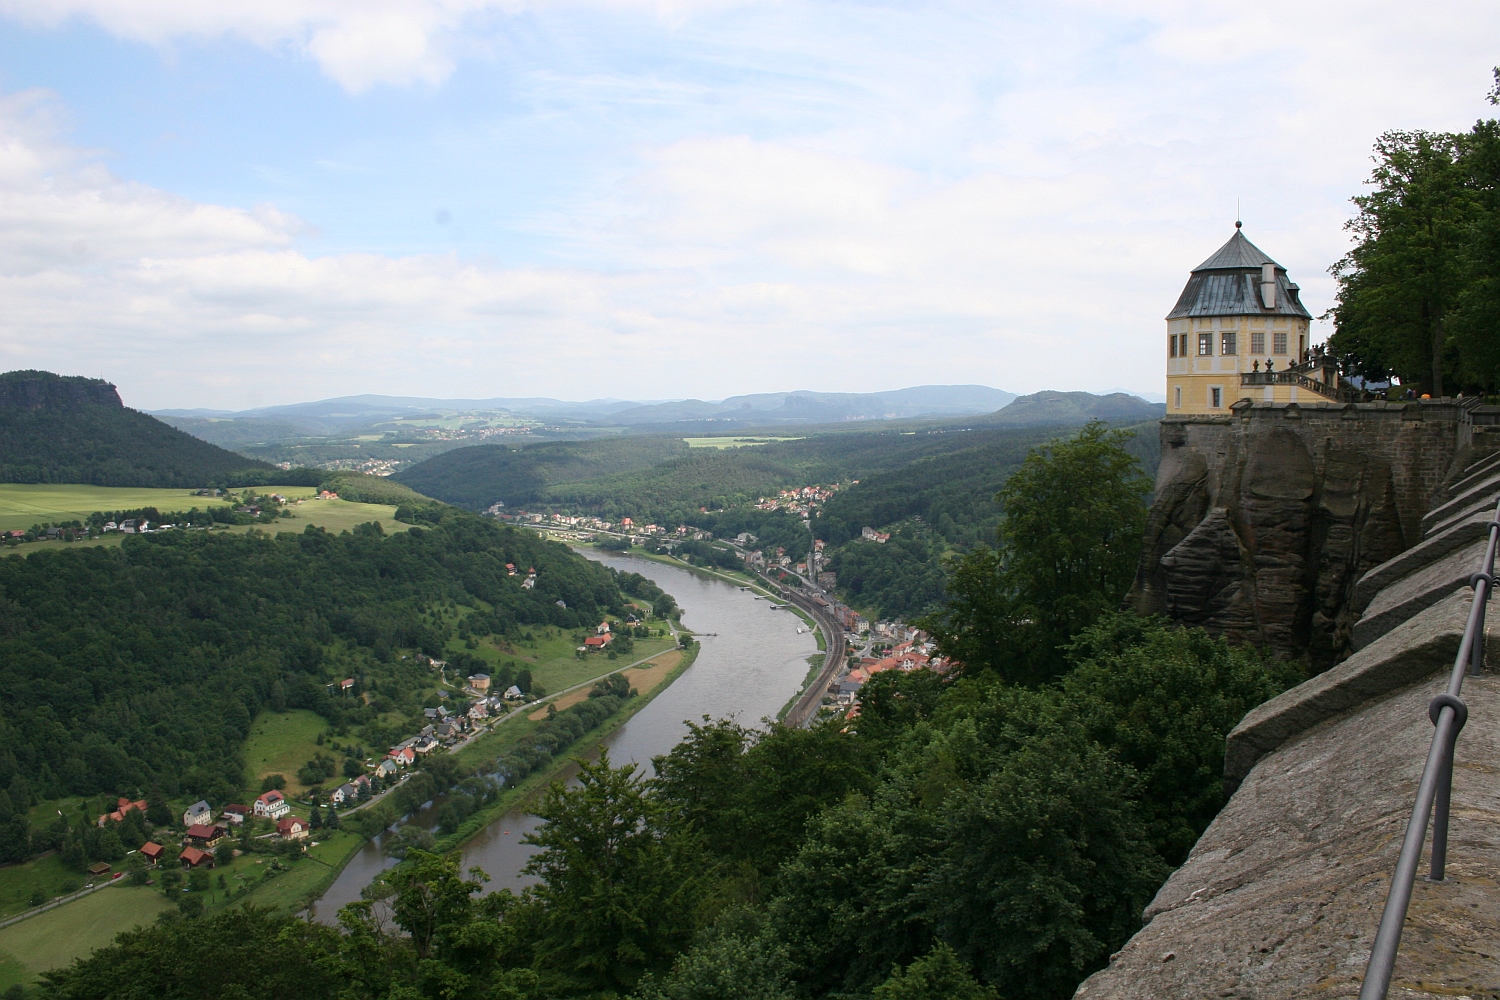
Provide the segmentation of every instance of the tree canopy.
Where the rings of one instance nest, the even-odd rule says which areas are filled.
[[[1356,244],[1331,270],[1338,282],[1338,302],[1331,312],[1338,328],[1329,343],[1353,374],[1380,381],[1392,376],[1431,395],[1500,390],[1500,346],[1493,332],[1500,317],[1500,121],[1479,121],[1466,133],[1395,131],[1382,135],[1375,144],[1371,191],[1352,199],[1359,212],[1346,224]],[[1496,69],[1497,88],[1489,97],[1494,104],[1500,91],[1500,69]]]

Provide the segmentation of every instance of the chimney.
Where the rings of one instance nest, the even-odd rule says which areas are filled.
[[[1276,279],[1274,263],[1267,262],[1262,265],[1262,275],[1260,285],[1261,297],[1264,308],[1271,309],[1276,307]]]

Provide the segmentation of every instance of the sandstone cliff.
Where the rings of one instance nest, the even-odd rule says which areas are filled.
[[[1145,927],[1078,989],[1078,998],[1232,997],[1239,998],[1356,997],[1433,732],[1427,702],[1444,688],[1473,602],[1467,576],[1480,568],[1481,541],[1500,498],[1500,425],[1475,425],[1468,410],[1456,426],[1453,450],[1463,468],[1425,494],[1432,508],[1413,522],[1402,505],[1402,473],[1392,462],[1386,486],[1357,498],[1348,528],[1346,550],[1357,553],[1383,493],[1392,492],[1405,548],[1356,577],[1342,576],[1339,615],[1358,650],[1331,668],[1249,712],[1227,739],[1225,778],[1233,797],[1144,912]],[[1500,790],[1494,779],[1500,734],[1500,600],[1492,601],[1485,639],[1487,671],[1467,678],[1463,691],[1469,717],[1456,745],[1448,877],[1441,885],[1418,879],[1395,971],[1392,997],[1500,996]],[[1328,481],[1315,449],[1306,449],[1314,471],[1292,450],[1287,488],[1239,469],[1241,514],[1225,519],[1255,544],[1265,545],[1265,511],[1273,501],[1301,500],[1300,513],[1328,520],[1315,500]],[[1276,528],[1296,523],[1294,507],[1285,507]],[[1384,427],[1394,438],[1410,433],[1406,424]],[[1266,441],[1238,443],[1266,449]]]
[[[86,406],[101,406],[122,408],[123,404],[114,385],[99,379],[60,376],[53,373],[34,370],[7,372],[0,376],[0,408],[27,409],[76,410]]]
[[[1162,459],[1141,562],[1128,604],[1138,612],[1160,614],[1244,642],[1268,646],[1284,656],[1304,657],[1321,669],[1348,653],[1361,607],[1355,585],[1365,573],[1402,553],[1421,537],[1423,517],[1439,502],[1438,490],[1448,472],[1471,455],[1469,406],[1442,400],[1404,404],[1236,404],[1230,416],[1168,417],[1161,422]]]

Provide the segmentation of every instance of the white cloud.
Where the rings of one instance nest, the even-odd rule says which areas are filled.
[[[57,106],[35,92],[0,99],[0,363],[61,368],[56,343],[88,373],[117,377],[133,405],[246,405],[369,391],[434,395],[710,396],[781,388],[876,389],[923,382],[982,382],[1013,390],[1160,386],[1160,324],[1191,268],[1230,235],[1235,198],[1243,198],[1248,235],[1289,267],[1316,312],[1332,303],[1326,267],[1344,251],[1348,196],[1359,191],[1372,139],[1387,127],[1463,128],[1480,113],[1500,14],[1492,5],[1451,4],[1435,10],[1391,4],[1238,7],[1083,2],[1030,8],[816,4],[748,5],[720,18],[699,4],[637,8],[671,24],[672,43],[732,72],[712,81],[685,71],[537,68],[516,85],[565,128],[606,109],[707,104],[732,109],[709,127],[677,127],[597,163],[590,187],[533,220],[554,266],[505,268],[453,255],[317,254],[304,223],[269,206],[251,211],[194,202],[119,178],[60,137]],[[542,8],[475,0],[349,5],[322,1],[179,4],[38,0],[26,17],[82,17],[151,44],[228,34],[307,55],[347,88],[443,80],[480,14]]]
[[[453,51],[466,27],[485,15],[513,15],[530,9],[572,6],[552,0],[0,0],[0,14],[30,25],[51,28],[73,19],[92,23],[117,36],[162,47],[181,40],[235,37],[268,49],[287,49],[314,59],[324,73],[352,93],[360,93],[379,83],[400,86],[442,83],[454,69]],[[600,6],[645,10],[669,22],[679,22],[691,10],[723,6],[722,0],[603,0]]]

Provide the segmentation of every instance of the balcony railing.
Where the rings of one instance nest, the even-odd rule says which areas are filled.
[[[1279,371],[1256,371],[1241,374],[1241,386],[1290,385],[1316,393],[1331,400],[1344,402],[1353,401],[1356,394],[1353,390],[1312,379],[1296,369]]]

